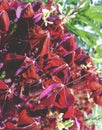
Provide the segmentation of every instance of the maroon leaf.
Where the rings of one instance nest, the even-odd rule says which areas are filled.
[[[66,40],[62,45],[67,51],[72,51],[76,49],[77,45],[76,46],[75,36],[74,35],[70,35],[69,37],[70,38]]]
[[[46,38],[43,44],[43,47],[41,52],[40,55],[40,56],[44,57],[43,56],[49,53],[50,49],[50,34],[48,33]]]
[[[14,75],[17,70],[21,65],[23,62],[25,58],[25,56],[15,54],[11,53],[7,53],[5,58],[4,65],[5,70],[7,74],[6,76],[9,77],[15,76]]]
[[[17,127],[11,122],[7,121],[9,122],[6,122],[5,126],[6,124],[6,128],[4,128],[8,130],[9,129],[16,130]]]
[[[5,32],[7,32],[9,28],[10,23],[8,15],[6,12],[7,11],[2,10],[1,12],[0,10],[0,29]]]
[[[49,10],[51,9],[51,6],[53,2],[52,0],[48,0],[47,5],[46,5]]]
[[[62,39],[63,32],[60,26],[59,25],[59,19],[57,23],[57,20],[53,22],[56,24],[52,25],[50,25],[49,24],[48,29],[52,38],[53,39],[57,41],[58,39],[58,42],[61,38]],[[56,27],[56,28],[55,29],[55,27]]]
[[[9,9],[9,2],[8,4],[7,0],[4,0],[0,1],[0,10],[5,10]]]
[[[89,81],[88,87],[92,90],[97,90],[101,88],[102,88],[102,85],[95,81],[91,81],[90,83]]]
[[[74,63],[75,57],[75,52],[73,51],[69,53],[64,55],[63,57],[66,62],[70,65],[72,65]]]
[[[70,106],[64,115],[63,118],[70,119],[68,118],[73,118],[74,112],[74,110],[72,106],[71,107]]]
[[[22,9],[21,16],[24,18],[30,18],[34,16],[34,13],[31,3],[28,3],[23,10]]]
[[[34,12],[38,12],[43,6],[43,3],[39,1],[35,2],[32,2],[32,5]]]
[[[26,69],[24,73],[22,73],[22,77],[26,79],[33,79],[38,80],[39,78],[39,77],[36,70],[35,64],[31,64],[27,70]]]
[[[23,65],[15,72],[15,76],[17,76],[27,70],[33,63],[27,65]]]
[[[54,106],[58,107],[59,108],[67,108],[73,105],[74,103],[74,97],[71,93],[70,95],[70,90],[69,92],[68,88],[64,87],[63,88],[59,93],[56,98],[56,102],[55,100]]]
[[[52,107],[55,101],[57,93],[60,91],[58,90],[57,89],[54,93],[54,90],[51,94],[50,93],[46,99],[46,97],[42,99],[41,100],[39,104],[37,105],[35,105],[35,110],[41,110],[47,108],[45,107],[49,108]]]
[[[43,68],[46,70],[48,70],[52,68],[54,69],[54,68],[62,65],[66,63],[62,60],[64,59],[61,59],[58,55],[49,53],[50,58],[48,59],[45,67]]]
[[[4,82],[0,80],[0,91],[7,90],[9,89]]]
[[[24,125],[29,125],[33,123],[34,121],[32,118],[27,115],[27,111],[25,109],[23,110],[22,110],[19,116],[18,122],[18,126],[24,126],[22,125],[26,126]]]
[[[57,88],[62,86],[60,85],[62,84],[57,83],[59,84],[52,84],[41,93],[39,99],[40,97],[40,100],[49,94]]]
[[[62,71],[68,67],[68,65],[66,64],[64,64],[60,66],[55,68],[51,71],[52,74],[56,74],[60,72],[61,71]]]
[[[76,47],[75,54],[75,60],[76,62],[80,59],[86,55],[85,51],[80,48],[82,47],[78,47],[77,49]]]
[[[65,84],[68,83],[68,81],[70,76],[70,73],[69,73],[69,67],[68,67],[68,64],[65,63],[65,64],[62,65],[58,67],[56,67],[57,68],[51,69],[51,71],[50,72],[52,76],[55,76],[56,78],[59,78],[62,81],[63,84]],[[55,79],[58,80],[58,79]],[[56,76],[57,76],[57,77]]]
[[[102,96],[100,95],[99,95],[95,97],[94,98],[95,103],[101,106],[102,106]]]
[[[9,54],[6,54],[5,61],[5,63],[11,62],[24,61],[24,59],[27,57],[24,56],[11,53],[7,53]]]
[[[39,50],[41,48],[42,48],[43,45],[42,42],[45,37],[45,32],[40,26],[36,25],[35,26],[34,30],[33,28],[33,33],[31,37],[30,38],[29,42],[31,46],[31,50],[35,49],[36,48]],[[35,51],[36,51],[37,50],[35,50]]]

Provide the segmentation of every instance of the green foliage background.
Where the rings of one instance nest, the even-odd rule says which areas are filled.
[[[87,54],[91,56],[95,65],[100,76],[101,78],[102,76],[102,1],[100,0],[94,3],[93,0],[53,0],[53,1],[58,3],[61,14],[65,16],[66,20],[66,26],[70,32],[76,35],[76,39],[78,44],[85,50],[86,50]],[[93,109],[93,111],[91,115],[89,116],[86,115],[86,122],[89,124],[95,124],[95,129],[98,130],[102,130],[102,123],[101,125],[102,119],[102,107],[100,107],[96,105]],[[35,0],[21,0],[23,1],[27,1],[32,2]],[[47,0],[46,0],[41,0],[44,1],[46,4]]]

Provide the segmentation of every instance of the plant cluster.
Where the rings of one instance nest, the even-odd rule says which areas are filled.
[[[102,82],[97,73],[92,61],[91,57],[86,54],[86,53],[76,42],[75,36],[69,32],[64,23],[64,16],[61,15],[58,5],[50,0],[45,4],[42,2],[36,2],[28,3],[28,2],[10,1],[4,0],[0,2],[0,80],[0,130],[7,130],[9,129],[14,130],[41,130],[63,130],[67,129],[72,130],[95,130],[94,124],[89,126],[85,121],[84,114],[85,112],[88,116],[92,111],[92,107],[96,104],[102,106]]]

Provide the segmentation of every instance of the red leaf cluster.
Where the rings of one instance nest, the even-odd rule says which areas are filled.
[[[76,44],[75,36],[68,31],[62,21],[64,20],[59,17],[60,13],[57,4],[51,2],[50,0],[46,5],[41,2],[31,2],[33,3],[15,1],[11,0],[4,0],[0,2],[0,79],[1,77],[0,84],[0,129],[5,130],[11,129],[12,130],[20,130],[22,129],[27,130],[31,129],[32,130],[49,130],[54,129],[57,125],[57,120],[55,112],[59,113],[63,113],[63,121],[71,119],[74,120],[74,125],[69,129],[72,130],[80,128],[80,130],[93,130],[93,127],[89,127],[86,123],[85,124],[83,110],[88,114],[90,114],[92,110],[92,106],[96,103],[102,106],[102,86],[99,78],[95,71],[93,63],[91,59],[80,46]],[[52,13],[51,6],[55,6],[57,8]],[[48,115],[50,110],[54,115]],[[1,76],[5,73],[4,77]]]

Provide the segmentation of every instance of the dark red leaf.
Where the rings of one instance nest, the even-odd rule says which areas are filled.
[[[72,118],[73,118],[74,114],[74,109],[71,105],[71,107],[69,107],[67,111],[64,115],[63,118],[67,119]]]
[[[82,47],[77,47],[75,50],[75,60],[76,62],[86,55],[85,51],[80,48]]]
[[[76,49],[77,45],[76,46],[75,36],[74,35],[70,35],[68,39],[65,40],[67,41],[64,41],[62,45],[64,48],[65,49],[68,51],[72,51]]]
[[[61,21],[58,17],[59,16],[54,15],[53,17],[49,17],[49,21],[50,19],[53,23],[54,24],[50,24],[48,27],[48,31],[49,31],[51,36],[55,43],[58,41],[59,43],[60,39],[61,41],[64,35],[64,33],[62,27],[61,25],[60,27]]]
[[[16,130],[17,127],[11,122],[6,122],[5,126],[6,124],[6,129],[9,129]]]
[[[28,69],[24,71],[26,72],[22,73],[22,77],[26,79],[33,79],[38,80],[39,78],[38,73],[37,75],[36,67],[34,63],[31,64],[33,65],[30,65]]]
[[[35,49],[36,47],[38,49],[42,47],[43,46],[42,41],[44,40],[45,36],[45,32],[40,26],[36,25],[35,24],[35,28],[33,30],[32,36],[30,38],[29,42],[31,46],[31,50]],[[41,42],[41,43],[40,44],[40,42]]]
[[[10,23],[8,15],[6,11],[2,10],[1,12],[0,10],[0,29],[5,32],[7,32],[9,28]]]
[[[21,65],[25,59],[27,57],[20,55],[18,55],[14,53],[7,53],[5,57],[4,66],[5,70],[7,74],[7,75],[5,76],[10,77],[14,76],[15,73]]]
[[[95,81],[91,81],[88,85],[88,87],[92,90],[97,90],[101,88],[102,88],[102,85]]]
[[[57,82],[51,78],[49,79],[47,79],[44,83],[44,87],[47,88],[51,85],[53,84],[57,84],[62,82]]]
[[[4,82],[0,80],[0,91],[8,90],[9,89]]]
[[[39,10],[43,7],[43,3],[40,1],[35,1],[37,2],[32,2],[32,5],[34,12],[39,12]]]
[[[52,0],[48,0],[46,7],[47,6],[46,8],[50,10],[53,2]]]
[[[63,57],[67,64],[68,63],[70,65],[74,64],[75,56],[75,52],[73,51],[69,53],[64,55]]]
[[[40,97],[40,100],[49,94],[53,93],[51,92],[53,91],[57,90],[55,89],[59,87],[60,89],[61,85],[62,84],[57,83],[59,84],[52,84],[47,88],[43,91],[42,90],[42,94],[41,92],[39,99]]]
[[[52,74],[56,74],[60,72],[61,71],[62,71],[68,67],[68,63],[67,65],[66,63],[62,65],[55,68],[51,71]]]
[[[54,106],[58,107],[59,108],[67,108],[73,105],[74,103],[74,96],[72,95],[67,87],[63,87],[63,88],[58,94],[56,98],[56,100],[54,104]]]
[[[94,98],[95,103],[101,106],[102,106],[102,95],[99,95],[95,97]]]
[[[26,126],[32,124],[34,121],[32,118],[27,115],[27,111],[25,109],[23,110],[22,110],[19,116],[18,122],[18,126]]]
[[[49,94],[47,98],[46,97],[41,100],[37,106],[35,106],[35,110],[39,109],[37,110],[41,109],[40,110],[47,108],[45,107],[49,108],[52,107],[55,101],[57,93],[60,91],[58,90],[54,91],[56,92],[53,91],[53,93]]]
[[[50,58],[47,60],[46,65],[44,68],[46,70],[50,70],[62,65],[66,63],[62,60],[64,59],[62,59],[57,55],[53,54],[53,55],[50,53],[49,52]],[[45,63],[45,62],[44,61],[44,63]]]
[[[51,34],[47,33],[47,36],[43,44],[43,47],[41,52],[40,55],[40,56],[44,57],[43,56],[49,53],[50,49],[50,43],[51,45],[50,39],[50,35]]]
[[[34,15],[34,13],[31,3],[28,3],[25,7],[21,13],[21,16],[24,18],[32,18]]]
[[[27,57],[20,55],[19,55],[12,53],[8,53],[7,55],[6,53],[5,62],[6,63],[12,62],[25,61],[23,60]]]
[[[69,73],[69,67],[68,64],[65,63],[65,64],[62,65],[61,66],[57,67],[55,69],[51,69],[51,71],[50,72],[52,76],[52,78],[54,78],[54,76],[57,78],[57,80],[59,81],[58,78],[60,79],[60,81],[64,84],[68,83],[68,81],[70,76],[70,73]],[[57,76],[57,77],[56,76]]]
[[[7,0],[1,0],[0,3],[0,10],[5,10],[9,9],[9,2],[8,4]]]
[[[25,64],[20,67],[15,73],[15,76],[17,76],[22,73],[26,71],[33,63],[32,63],[25,65]]]
[[[51,130],[51,128],[46,126],[46,127],[43,128],[43,130]]]

